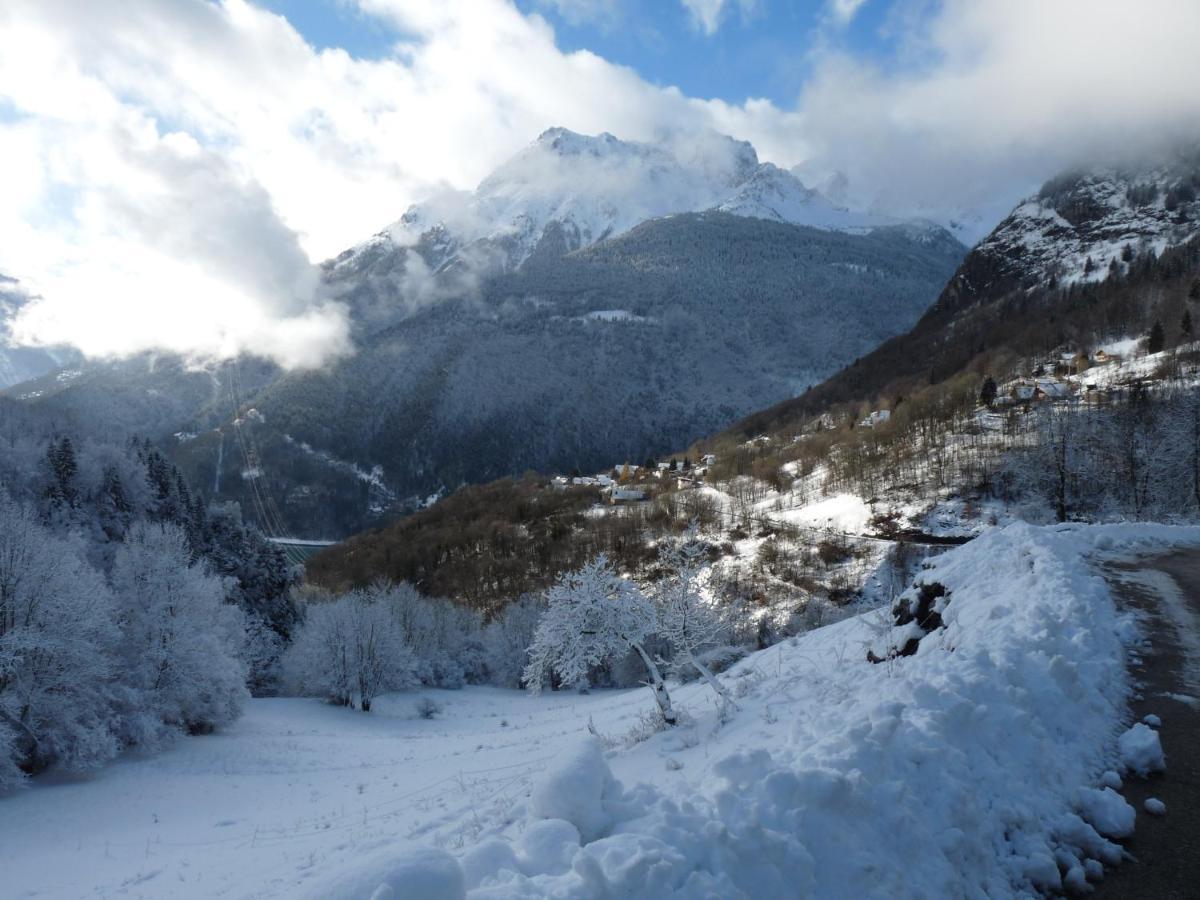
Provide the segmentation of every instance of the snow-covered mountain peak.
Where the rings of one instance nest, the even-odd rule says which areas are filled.
[[[1019,270],[1039,284],[1053,280],[1058,283],[1104,280],[1111,273],[1123,271],[1135,257],[1150,253],[1159,254],[1200,234],[1200,161],[1195,154],[1179,156],[1167,162],[1139,167],[1082,169],[1065,173],[1048,181],[1036,195],[1023,200],[977,248],[977,252],[989,258],[1001,274]]]
[[[594,136],[583,135],[562,127],[555,126],[544,131],[531,146],[545,148],[563,156],[581,155],[585,154],[599,156],[610,150],[618,150],[635,145],[621,141],[609,132],[604,132]]]
[[[887,216],[866,212],[856,212],[832,202],[819,191],[805,186],[797,176],[770,163],[763,163],[725,200],[717,208],[722,211],[738,215],[822,228],[849,231],[865,231],[885,225],[897,224],[899,220]]]
[[[759,160],[753,145],[725,136],[703,136],[649,143],[622,140],[606,132],[593,136],[551,127],[482,180],[474,192],[449,191],[411,207],[391,228],[360,248],[377,247],[382,242],[416,250],[434,271],[453,265],[468,253],[492,259],[508,270],[527,260],[545,237],[553,236],[557,252],[568,252],[622,233],[646,220],[681,213],[717,210],[737,215],[834,230],[860,232],[898,221],[890,217],[856,212],[833,203],[791,173]],[[342,264],[356,257],[354,251],[338,260]]]

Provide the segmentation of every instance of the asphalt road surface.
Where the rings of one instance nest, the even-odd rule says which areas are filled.
[[[1141,697],[1131,703],[1135,722],[1152,713],[1163,719],[1160,734],[1167,762],[1166,772],[1146,779],[1128,776],[1122,794],[1137,811],[1136,832],[1124,845],[1132,858],[1108,872],[1094,895],[1105,898],[1200,899],[1200,550],[1189,550],[1133,563],[1107,566],[1105,572],[1119,603],[1147,613],[1146,627],[1150,644],[1133,670]],[[1147,814],[1142,803],[1151,796],[1166,803],[1166,816]]]

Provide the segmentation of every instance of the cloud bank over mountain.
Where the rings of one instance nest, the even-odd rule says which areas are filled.
[[[864,4],[832,3],[798,54],[812,72],[792,106],[749,97],[742,104],[689,96],[585,50],[563,51],[547,18],[502,0],[355,0],[359,13],[395,35],[389,51],[369,59],[309,44],[286,19],[244,0],[133,0],[125,4],[80,4],[63,0],[12,0],[0,13],[0,185],[7,202],[0,212],[0,270],[21,278],[44,298],[27,306],[15,331],[28,342],[70,342],[92,354],[123,354],[157,346],[206,357],[250,350],[289,365],[316,365],[349,348],[344,311],[322,295],[312,267],[396,218],[409,204],[449,190],[467,190],[549,126],[654,142],[717,132],[752,142],[762,159],[797,171],[812,184],[843,173],[851,197],[900,215],[962,208],[994,221],[1021,193],[1068,162],[1141,149],[1137,143],[1181,139],[1200,117],[1199,7],[1185,0],[1158,0],[1134,7],[1111,0],[893,2],[883,36],[894,50],[886,59],[850,49],[837,39],[841,28]],[[694,3],[701,29],[717,28],[745,3]]]

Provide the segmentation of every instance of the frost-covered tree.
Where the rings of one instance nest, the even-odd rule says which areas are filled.
[[[363,592],[353,594],[348,599],[352,658],[354,665],[354,681],[361,711],[369,712],[374,698],[384,691],[403,689],[417,684],[412,653],[407,645],[392,613],[378,595]]]
[[[357,702],[363,712],[370,711],[372,702],[381,693],[417,685],[413,655],[405,640],[400,623],[379,591],[357,591],[332,601],[312,604],[284,660],[285,675],[293,687],[303,694],[321,696],[339,705],[352,706]]]
[[[645,640],[655,632],[656,620],[653,605],[636,585],[616,573],[605,556],[601,554],[578,570],[564,574],[547,593],[547,608],[538,624],[524,676],[530,691],[538,692],[551,674],[570,687],[585,687],[592,669],[632,650],[637,653],[647,670],[657,706],[665,722],[675,725],[676,715],[659,668],[644,646]]]
[[[486,650],[486,668],[490,682],[505,687],[520,687],[528,658],[529,649],[533,642],[544,606],[540,599],[533,595],[526,595],[509,605],[486,626],[483,637]]]
[[[693,522],[679,541],[665,545],[661,552],[661,559],[668,572],[667,576],[656,585],[655,592],[659,625],[658,632],[669,644],[678,668],[693,667],[724,703],[734,705],[732,699],[719,679],[698,656],[701,650],[712,647],[722,642],[726,630],[720,618],[701,590],[701,578],[706,566],[706,548],[700,537],[697,523]]]
[[[290,565],[282,549],[266,540],[258,530],[244,521],[236,504],[225,504],[207,511],[198,544],[192,544],[193,551],[206,559],[215,573],[227,578],[228,599],[237,603],[250,618],[259,620],[271,628],[284,643],[288,642],[297,619],[297,609],[290,592],[299,579],[300,570]]]
[[[426,598],[408,583],[395,585],[381,582],[371,586],[368,593],[391,610],[413,655],[416,675],[422,684],[457,689],[467,683],[482,680],[486,655],[482,640],[482,621],[479,613],[446,600]]]
[[[281,659],[286,645],[278,633],[270,627],[269,623],[256,613],[246,613],[245,618],[245,633],[239,657],[247,667],[247,683],[253,695],[258,696],[268,695],[276,691]]]
[[[285,681],[291,689],[303,695],[320,696],[337,705],[348,706],[352,704],[354,686],[352,652],[349,618],[344,599],[312,604],[307,607],[303,622],[283,659]]]
[[[33,513],[0,493],[0,789],[11,787],[20,772],[33,773],[52,765],[79,770],[95,767],[116,755],[120,747],[114,729],[112,699],[114,668],[113,649],[116,638],[111,597],[102,579],[86,562],[77,541],[59,538],[38,523]]]
[[[47,450],[45,464],[48,482],[45,492],[47,499],[54,505],[73,507],[78,504],[78,492],[76,484],[76,476],[78,472],[78,463],[74,446],[69,436],[65,436],[51,443]]]
[[[111,579],[118,606],[122,633],[120,657],[124,680],[136,693],[136,711],[130,711],[128,740],[132,743],[153,743],[169,731],[203,733],[237,719],[247,696],[245,664],[239,658],[244,637],[244,616],[236,606],[225,602],[225,589],[220,579],[210,573],[205,564],[192,561],[185,532],[171,523],[135,523],[116,554]]]

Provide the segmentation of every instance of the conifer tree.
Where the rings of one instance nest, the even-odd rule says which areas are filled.
[[[1165,336],[1163,328],[1160,321],[1156,320],[1153,324],[1148,337],[1147,348],[1147,352],[1151,354],[1161,352],[1165,346]]]
[[[997,395],[998,387],[993,377],[989,375],[986,378],[980,390],[980,402],[984,405],[990,407],[994,401]]]
[[[50,481],[45,493],[53,506],[63,505],[73,508],[78,505],[78,493],[75,481],[78,470],[78,463],[74,447],[69,437],[63,436],[60,440],[51,443],[47,450],[46,461]]]

